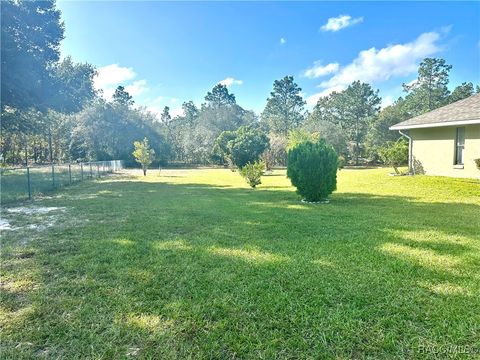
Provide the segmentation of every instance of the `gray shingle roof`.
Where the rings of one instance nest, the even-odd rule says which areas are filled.
[[[390,127],[391,130],[398,130],[414,128],[421,128],[445,126],[452,126],[464,124],[476,123],[480,124],[480,94],[476,94],[467,98],[436,109],[429,112],[412,118]]]

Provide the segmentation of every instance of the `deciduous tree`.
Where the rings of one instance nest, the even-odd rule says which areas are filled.
[[[141,164],[144,176],[146,176],[148,166],[152,163],[155,153],[153,149],[151,149],[148,143],[148,139],[144,137],[144,140],[140,142],[141,141],[135,141],[134,144],[135,149],[133,155],[136,161]]]
[[[35,1],[17,0],[0,1],[1,17],[1,106],[3,112],[6,106],[21,109],[34,108],[43,112],[51,106],[52,95],[56,88],[52,70],[60,55],[60,43],[64,35],[64,25],[60,18],[60,11],[56,9],[54,0]]]
[[[385,164],[393,167],[396,174],[400,174],[398,167],[407,163],[408,159],[408,143],[405,139],[400,139],[395,142],[387,142],[384,146],[379,149],[379,153],[382,160]]]
[[[52,97],[52,108],[65,113],[71,113],[80,111],[84,105],[91,101],[96,97],[97,93],[94,87],[93,79],[97,73],[93,65],[86,63],[74,63],[71,57],[68,56],[53,67],[53,74],[56,90]]]

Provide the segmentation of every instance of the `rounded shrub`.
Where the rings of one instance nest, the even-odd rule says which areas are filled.
[[[314,202],[325,200],[336,188],[336,177],[338,165],[338,157],[333,147],[327,144],[323,138],[317,142],[304,142],[296,146],[288,152],[288,159],[287,176],[291,181],[293,186],[297,187],[297,193],[307,201]]]

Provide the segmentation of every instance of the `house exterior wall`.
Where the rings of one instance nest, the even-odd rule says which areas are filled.
[[[480,171],[476,166],[474,159],[480,158],[480,124],[462,126],[465,130],[464,162],[463,169],[459,166],[455,166],[455,151],[456,131],[457,127],[453,126],[432,128],[412,129],[408,131],[413,141],[412,145],[413,165],[417,173],[422,173],[430,175],[456,177],[473,178],[480,179]]]

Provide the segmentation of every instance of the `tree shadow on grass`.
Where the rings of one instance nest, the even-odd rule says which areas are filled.
[[[71,208],[72,216],[86,216],[90,220],[79,229],[51,230],[49,239],[32,245],[38,254],[36,266],[43,275],[43,282],[33,300],[35,311],[17,329],[17,338],[24,337],[40,348],[50,346],[51,355],[82,353],[93,356],[122,357],[132,348],[138,348],[141,356],[226,358],[281,357],[353,357],[418,356],[414,349],[422,340],[430,344],[471,345],[478,339],[476,329],[479,310],[478,295],[479,235],[476,221],[480,206],[469,204],[419,202],[415,198],[350,193],[335,193],[330,204],[314,205],[300,203],[294,191],[254,190],[194,184],[164,184],[128,181],[78,187],[73,204],[68,195],[44,202]],[[56,252],[58,241],[67,239],[74,244],[74,252]],[[455,214],[455,221],[446,221],[446,214]],[[77,197],[78,192],[96,196]],[[28,332],[25,323],[34,325]]]

